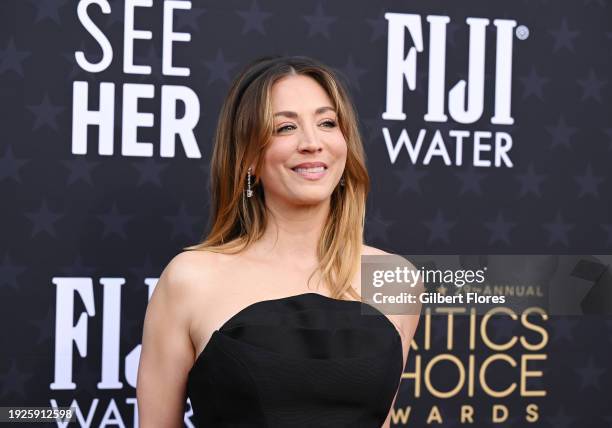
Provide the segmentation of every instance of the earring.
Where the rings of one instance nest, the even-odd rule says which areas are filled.
[[[249,167],[247,171],[247,189],[246,194],[248,199],[249,198],[253,196],[253,192],[251,188],[251,167]]]
[[[340,184],[341,186],[345,186],[345,181],[344,177],[341,177]]]

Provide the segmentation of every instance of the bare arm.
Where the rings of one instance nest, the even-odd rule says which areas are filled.
[[[186,386],[187,376],[194,360],[194,352],[189,333],[190,321],[186,304],[189,300],[189,286],[190,260],[193,256],[186,253],[181,253],[171,260],[162,273],[149,302],[145,316],[141,352],[137,380],[137,400],[140,428],[150,428],[161,427],[165,428],[182,427],[186,401]]]
[[[403,364],[402,369],[406,366],[410,345],[412,341],[419,323],[420,317],[421,303],[413,304],[407,309],[408,313],[399,315],[392,315],[390,316],[398,327],[402,341],[403,349]],[[400,382],[385,422],[383,423],[382,428],[391,428],[391,415],[394,408],[402,378],[400,376]],[[411,291],[417,296],[424,292],[425,288],[423,282],[419,281]],[[402,257],[404,263],[406,263],[409,269],[416,269],[412,263],[406,259]]]

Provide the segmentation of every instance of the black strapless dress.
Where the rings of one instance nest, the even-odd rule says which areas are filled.
[[[379,428],[385,420],[399,384],[403,366],[402,345],[399,333],[387,317],[371,306],[360,302],[335,299],[316,293],[306,293],[288,297],[257,302],[248,306],[233,316],[218,330],[214,331],[209,341],[189,372],[187,390],[194,414],[193,419],[197,427],[364,427]]]

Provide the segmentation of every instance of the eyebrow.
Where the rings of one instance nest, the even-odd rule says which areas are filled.
[[[292,118],[297,118],[297,113],[292,111],[282,111],[278,112],[273,115],[274,117],[279,116],[284,116]],[[335,108],[328,106],[324,106],[315,110],[315,115],[317,115],[323,113],[327,111],[331,111],[335,112]]]

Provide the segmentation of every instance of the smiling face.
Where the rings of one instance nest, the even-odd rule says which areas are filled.
[[[332,101],[322,86],[309,76],[301,75],[289,75],[275,82],[271,89],[271,96],[274,130],[270,141],[266,147],[259,177],[263,185],[267,204],[315,205],[327,201],[339,182],[345,168],[347,153],[347,144],[338,124],[338,118]]]

